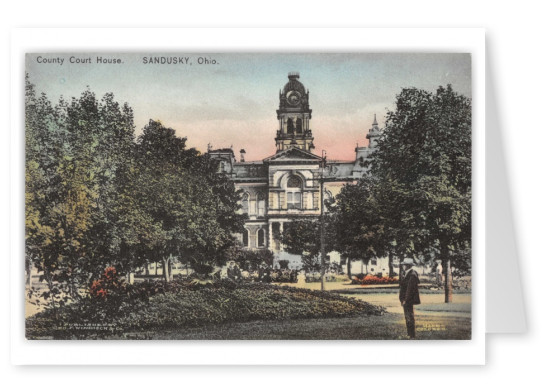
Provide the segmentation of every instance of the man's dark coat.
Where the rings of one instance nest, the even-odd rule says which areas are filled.
[[[413,305],[420,304],[419,290],[418,287],[419,283],[419,279],[418,275],[416,271],[412,269],[403,277],[400,283],[400,288],[399,299],[401,303],[405,302],[406,305]]]

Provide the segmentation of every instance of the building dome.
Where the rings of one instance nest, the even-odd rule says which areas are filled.
[[[288,76],[289,80],[289,81],[284,87],[282,93],[284,95],[291,91],[296,91],[300,93],[303,97],[306,93],[306,91],[304,85],[299,81],[297,80],[301,77],[300,76],[298,72],[290,72]]]

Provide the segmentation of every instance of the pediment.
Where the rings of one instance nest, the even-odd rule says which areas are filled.
[[[309,162],[313,163],[321,161],[321,157],[301,149],[292,147],[279,152],[265,159],[264,158],[264,162],[275,162],[296,161],[300,161]]]

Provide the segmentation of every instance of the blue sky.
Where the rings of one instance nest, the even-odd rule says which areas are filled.
[[[441,85],[452,84],[454,90],[471,98],[471,58],[469,54],[415,53],[288,54],[280,53],[269,54],[131,53],[42,54],[27,54],[26,69],[38,92],[45,92],[52,101],[57,101],[62,94],[66,100],[79,95],[88,87],[99,97],[111,91],[119,102],[128,102],[134,110],[137,134],[150,119],[161,120],[165,125],[176,129],[178,135],[188,137],[188,146],[205,151],[209,142],[216,148],[233,146],[236,152],[243,148],[247,151],[246,160],[258,160],[273,154],[275,150],[274,138],[278,123],[275,111],[278,107],[278,93],[287,81],[288,72],[300,72],[300,80],[310,92],[310,106],[313,111],[311,123],[317,154],[326,149],[330,159],[353,159],[355,145],[367,145],[365,137],[375,113],[381,126],[388,109],[392,110],[396,95],[405,87],[414,87],[434,91]],[[188,65],[144,64],[143,57],[189,57]],[[121,59],[122,64],[96,64],[97,56]],[[82,59],[91,58],[91,64],[70,64],[71,55]],[[43,59],[64,58],[63,64],[38,62],[39,55]],[[199,57],[215,60],[215,64],[199,64]]]

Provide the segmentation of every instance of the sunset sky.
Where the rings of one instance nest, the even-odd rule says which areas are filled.
[[[469,54],[401,54],[397,53],[313,54],[206,54],[189,53],[98,54],[47,53],[26,55],[26,69],[38,92],[45,92],[54,103],[62,94],[66,100],[78,96],[88,87],[100,98],[107,92],[113,92],[118,102],[128,102],[134,111],[137,135],[150,119],[160,120],[164,125],[175,129],[178,135],[188,137],[188,146],[205,151],[209,142],[215,148],[233,147],[237,156],[242,148],[247,151],[246,160],[260,160],[276,152],[274,139],[278,125],[276,114],[279,90],[286,84],[288,72],[300,72],[300,80],[310,92],[311,123],[317,155],[326,149],[329,159],[353,159],[355,145],[367,145],[366,135],[376,113],[379,124],[383,125],[386,112],[393,109],[395,98],[403,87],[414,87],[434,91],[440,85],[450,84],[458,92],[471,98],[471,59]],[[149,64],[149,57],[180,58],[180,64]],[[120,60],[121,64],[97,63],[97,57]],[[81,63],[71,63],[71,57],[80,59]],[[202,58],[209,59],[209,64],[200,64]]]

